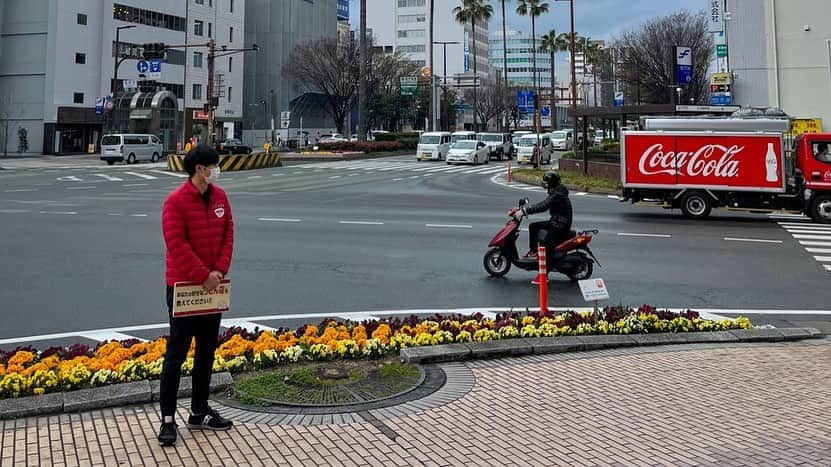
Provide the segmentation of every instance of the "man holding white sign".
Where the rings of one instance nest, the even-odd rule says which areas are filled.
[[[170,329],[160,386],[160,399],[162,422],[158,437],[160,444],[166,446],[175,444],[177,437],[175,420],[176,404],[182,366],[187,356],[193,338],[196,342],[192,376],[191,415],[188,420],[188,428],[195,429],[228,430],[233,424],[208,406],[209,388],[221,316],[230,307],[230,283],[225,277],[229,269],[233,250],[234,228],[230,204],[224,191],[214,184],[220,174],[218,152],[207,146],[199,145],[187,153],[183,164],[189,178],[169,195],[164,203],[162,213],[162,227],[166,248],[166,296],[170,321]]]

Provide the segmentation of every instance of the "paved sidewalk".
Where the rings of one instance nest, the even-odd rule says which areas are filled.
[[[3,422],[0,443],[0,465],[390,465],[804,465],[831,466],[831,339],[794,343],[729,346],[642,348],[540,356],[466,363],[477,380],[472,390],[456,400],[423,412],[376,421],[307,426],[240,423],[230,432],[191,432],[180,426],[180,440],[175,448],[161,449],[154,440],[159,417],[156,405]]]

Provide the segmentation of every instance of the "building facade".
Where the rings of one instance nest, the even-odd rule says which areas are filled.
[[[102,135],[108,128],[157,133],[170,151],[193,131],[193,111],[201,110],[207,87],[207,48],[172,49],[167,52],[159,77],[142,75],[137,68],[143,43],[159,42],[169,45],[197,44],[215,36],[219,45],[242,46],[244,0],[188,0],[174,3],[166,0],[3,0],[0,4],[0,123],[8,123],[10,139],[2,144],[16,151],[52,154],[83,153],[92,145],[97,150]],[[233,132],[242,115],[241,106],[243,55],[235,55],[233,61],[219,60],[216,68],[223,76],[226,91],[231,90],[230,99],[220,100],[217,117],[231,124],[229,131]],[[102,114],[96,110],[99,100],[111,94],[112,81],[117,61],[117,54],[125,59],[117,66],[116,111]],[[149,127],[146,112],[160,101],[144,94],[164,92],[164,106],[152,109],[163,116]],[[152,90],[134,90],[130,84],[145,79],[156,80]],[[19,144],[21,131],[26,134],[27,148]],[[194,96],[193,90],[201,88],[203,94]]]
[[[323,38],[338,38],[338,0],[279,0],[247,0],[245,20],[246,31],[245,44],[248,48],[255,44],[259,45],[259,52],[248,57],[244,72],[245,85],[243,103],[246,110],[244,121],[246,140],[257,145],[262,144],[273,125],[285,139],[290,132],[293,136],[302,127],[304,131],[318,128],[331,127],[331,119],[326,116],[326,110],[316,102],[307,106],[298,102],[311,91],[286,74],[284,68],[293,49],[298,45]],[[287,125],[282,123],[282,112],[291,112]]]
[[[507,43],[503,43],[502,31],[491,34],[489,41],[489,63],[502,74],[505,66],[503,62],[504,58],[503,50],[507,50],[508,83],[512,86],[533,88],[534,82],[534,65],[531,36],[518,31],[506,30]],[[541,36],[537,36],[536,41],[537,54],[536,59],[537,78],[540,89],[551,90],[551,63],[550,54],[540,50]]]
[[[798,2],[779,0],[736,0],[726,3],[730,19],[726,22],[728,53],[728,66],[733,75],[732,94],[734,103],[742,106],[779,107],[794,118],[821,118],[824,132],[831,131],[831,62],[829,58],[831,54],[831,25],[825,18],[831,17],[831,2],[824,0],[802,0]]]

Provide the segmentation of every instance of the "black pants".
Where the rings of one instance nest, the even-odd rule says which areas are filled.
[[[529,250],[536,253],[540,239],[541,231],[543,236],[542,240],[545,247],[554,246],[566,240],[570,233],[570,228],[548,221],[533,222],[529,226]]]
[[[219,328],[222,314],[216,314],[177,318],[172,318],[173,287],[167,286],[166,296],[170,326],[170,334],[167,344],[160,384],[160,404],[163,417],[175,415],[182,365],[187,356],[192,339],[196,341],[192,380],[192,392],[191,411],[195,414],[204,414],[208,408],[209,389]]]

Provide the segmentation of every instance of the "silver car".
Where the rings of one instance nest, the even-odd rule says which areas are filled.
[[[489,159],[489,148],[484,142],[476,140],[461,140],[452,144],[446,158],[447,164],[460,163],[467,163],[477,165],[481,162],[488,163]]]

